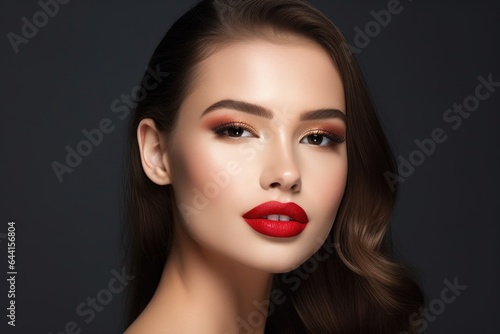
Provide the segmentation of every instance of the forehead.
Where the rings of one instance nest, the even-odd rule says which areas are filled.
[[[318,44],[308,39],[300,37],[291,37],[286,40],[274,41],[255,39],[233,42],[224,45],[197,65],[194,78],[189,93],[184,102],[185,106],[193,106],[205,103],[206,107],[217,100],[228,99],[243,100],[263,105],[271,109],[301,110],[319,108],[334,108],[345,110],[343,85],[338,71],[334,62],[326,51]]]

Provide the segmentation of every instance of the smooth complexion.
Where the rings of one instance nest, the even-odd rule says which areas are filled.
[[[225,45],[198,65],[198,75],[181,107],[176,126],[170,137],[158,132],[150,119],[142,120],[137,131],[144,171],[152,181],[160,185],[172,184],[179,210],[175,223],[174,243],[160,282],[152,300],[126,333],[238,333],[238,319],[246,319],[256,308],[255,303],[270,299],[272,274],[290,271],[301,264],[318,250],[330,231],[345,189],[347,174],[346,132],[344,91],[338,71],[326,52],[317,44],[304,38],[289,36],[286,41],[248,40]],[[245,222],[241,215],[267,201],[294,202],[305,210],[309,219],[307,226],[299,235],[288,238],[275,238],[258,233]],[[219,192],[215,188],[214,175],[226,175],[219,182]],[[264,333],[264,324],[255,328],[253,333]],[[200,202],[201,194],[207,200]]]

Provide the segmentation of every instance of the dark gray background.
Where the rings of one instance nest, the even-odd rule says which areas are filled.
[[[121,120],[110,109],[111,102],[137,85],[152,52],[168,28],[195,1],[72,1],[60,7],[58,12],[16,55],[7,38],[9,31],[20,35],[23,15],[30,19],[40,8],[36,0],[4,1],[0,4],[2,116],[0,121],[1,147],[1,170],[0,233],[6,233],[8,220],[15,220],[17,231],[17,327],[8,327],[8,333],[60,333],[68,321],[75,321],[85,333],[118,333],[123,295],[119,293],[88,325],[76,312],[77,305],[106,288],[114,270],[121,271],[119,243],[122,153],[127,120]],[[500,88],[455,130],[442,120],[445,111],[474,93],[480,75],[500,81],[498,34],[499,5],[493,1],[406,1],[401,2],[404,9],[357,55],[396,154],[407,158],[416,147],[413,140],[428,138],[433,128],[442,127],[448,137],[402,185],[393,223],[393,233],[401,255],[418,269],[420,279],[429,301],[440,297],[446,279],[467,285],[467,289],[429,324],[429,333],[499,333],[500,263],[499,161],[498,157]],[[343,31],[353,45],[356,27],[364,28],[373,18],[369,11],[387,9],[387,1],[319,1],[310,1],[324,11]],[[111,119],[115,127],[80,165],[60,183],[51,168],[51,162],[65,160],[65,145],[73,147],[84,138],[81,131],[96,128],[103,117]],[[0,272],[1,328],[6,328],[7,287],[5,283],[7,255],[5,235],[0,235]]]

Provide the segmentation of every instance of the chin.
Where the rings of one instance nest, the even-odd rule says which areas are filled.
[[[289,272],[295,269],[304,263],[314,252],[310,250],[309,254],[279,254],[278,252],[272,253],[263,254],[259,257],[254,257],[247,262],[242,262],[248,267],[269,273],[274,274],[279,274]]]

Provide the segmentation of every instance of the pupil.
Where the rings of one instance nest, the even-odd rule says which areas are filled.
[[[320,135],[311,135],[309,138],[309,143],[312,144],[318,145],[319,144],[322,142],[322,136]]]
[[[242,128],[233,128],[229,130],[229,135],[234,137],[238,137],[241,136],[243,131]]]

